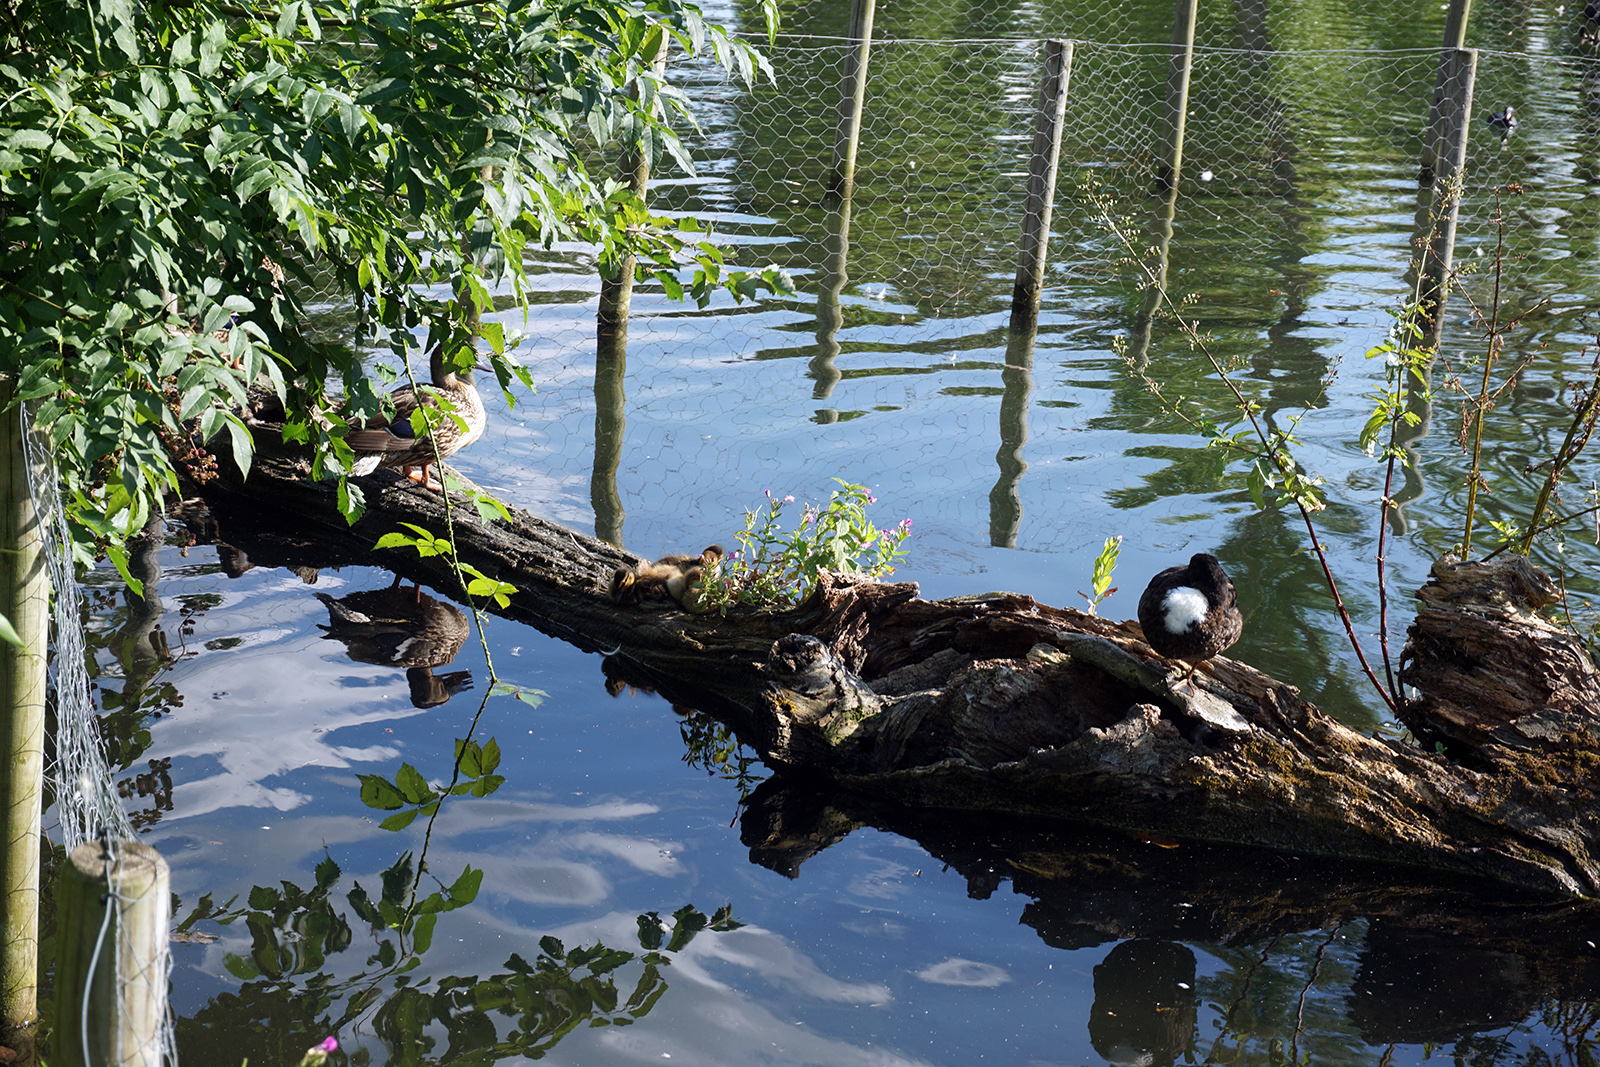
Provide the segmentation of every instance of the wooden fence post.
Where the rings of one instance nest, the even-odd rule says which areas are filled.
[[[1426,226],[1426,237],[1417,292],[1428,344],[1437,344],[1443,310],[1447,297],[1460,204],[1478,51],[1471,49],[1451,49],[1441,60],[1441,70],[1446,72],[1445,91],[1440,110],[1443,140],[1435,161],[1435,176],[1426,219],[1418,219],[1419,237]]]
[[[1446,141],[1450,133],[1446,123],[1447,99],[1452,78],[1451,55],[1464,46],[1466,29],[1472,0],[1451,0],[1447,13],[1436,80],[1428,122],[1423,139],[1419,185],[1432,182],[1440,156],[1447,150]]]
[[[56,984],[55,1062],[65,1067],[162,1067],[164,1022],[169,966],[170,877],[167,864],[155,849],[138,841],[115,841],[83,843],[73,850],[57,890],[58,918]]]
[[[852,0],[848,35],[854,46],[847,55],[841,85],[833,163],[827,188],[830,200],[849,199],[853,193],[854,176],[864,105],[864,100],[875,13],[874,0]]]
[[[49,615],[49,582],[38,517],[31,497],[23,437],[24,425],[20,405],[0,416],[0,510],[0,611],[13,626],[25,647],[0,644],[0,764],[0,818],[4,819],[4,839],[0,846],[0,1005],[0,1041],[21,1051],[30,1046],[37,1015],[38,922],[46,679]],[[0,409],[13,401],[15,378],[0,378]]]
[[[1074,45],[1069,41],[1052,39],[1044,42],[1041,85],[1033,139],[1018,270],[1014,286],[1010,328],[1013,333],[1028,332],[1036,328],[1042,286],[1047,261],[1050,226]]]
[[[1175,188],[1180,180],[1185,138],[1198,0],[1176,0],[1166,103],[1166,143],[1163,150],[1158,152],[1156,167],[1156,183],[1159,190]]]
[[[610,329],[602,327],[598,337],[593,395],[595,402],[594,459],[591,477],[591,503],[595,517],[595,537],[619,548],[623,547],[622,534],[626,514],[617,483],[626,425],[625,381],[626,369],[627,325],[625,321]]]

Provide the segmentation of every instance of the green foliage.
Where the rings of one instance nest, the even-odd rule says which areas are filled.
[[[324,858],[315,869],[315,884],[307,891],[285,880],[276,887],[258,886],[251,888],[246,907],[234,908],[234,899],[217,908],[210,894],[203,895],[194,909],[177,927],[177,937],[184,941],[203,920],[226,926],[243,921],[252,939],[248,957],[230,953],[223,960],[228,972],[244,981],[259,978],[281,980],[290,976],[316,973],[326,966],[327,955],[345,950],[352,942],[352,930],[342,914],[335,911],[330,893],[340,876],[340,867],[330,858]]]
[[[1419,426],[1422,417],[1414,408],[1417,402],[1432,400],[1426,373],[1435,353],[1423,343],[1425,339],[1413,304],[1396,312],[1396,322],[1385,341],[1367,351],[1366,359],[1383,358],[1387,371],[1385,388],[1366,395],[1374,402],[1374,409],[1358,436],[1359,445],[1367,455],[1408,465],[1409,456],[1396,440],[1399,429]]]
[[[495,681],[489,691],[489,696],[513,696],[534,708],[541,706],[547,695],[544,691],[529,688],[503,681]]]
[[[1234,423],[1220,427],[1202,407],[1182,396],[1169,397],[1161,381],[1151,374],[1142,356],[1137,356],[1124,340],[1116,346],[1131,372],[1168,412],[1207,438],[1207,447],[1216,450],[1218,475],[1231,463],[1242,458],[1249,461],[1245,484],[1256,507],[1292,505],[1298,512],[1352,648],[1370,683],[1391,710],[1396,710],[1392,678],[1387,689],[1370,667],[1330,567],[1323,544],[1316,534],[1313,516],[1326,507],[1321,478],[1306,472],[1293,454],[1297,441],[1293,433],[1303,414],[1287,420],[1288,429],[1264,418],[1260,402],[1248,395],[1214,351],[1194,320],[1184,319],[1179,305],[1197,302],[1199,294],[1190,294],[1175,302],[1165,287],[1165,278],[1142,256],[1106,195],[1096,191],[1091,179],[1085,193],[1096,205],[1106,228],[1143,273],[1152,315],[1170,313],[1174,325],[1209,367],[1216,381],[1228,389]]]
[[[359,917],[375,929],[391,929],[410,939],[410,951],[402,956],[394,942],[382,941],[374,959],[381,965],[407,971],[415,968],[430,947],[438,916],[468,905],[475,901],[484,871],[467,866],[454,883],[418,901],[413,899],[415,882],[412,858],[409,850],[382,873],[379,900],[373,901],[358,881],[347,895],[348,902]]]
[[[644,1018],[667,992],[666,970],[673,958],[705,930],[721,932],[740,928],[726,905],[710,916],[687,904],[673,913],[670,938],[658,913],[649,912],[637,916],[637,951],[598,944],[569,948],[552,935],[540,938],[534,960],[514,952],[504,963],[504,974],[442,978],[432,992],[417,988],[398,989],[373,1015],[374,1031],[393,1048],[427,1047],[431,1030],[443,1026],[449,1035],[451,1049],[472,1049],[471,1062],[491,1063],[504,1059],[523,1061],[541,1058],[577,1027],[625,1026]],[[504,1019],[504,1034],[497,1034],[496,1018]]]
[[[493,739],[481,746],[476,742],[457,739],[455,757],[460,778],[444,792],[436,791],[410,763],[403,763],[393,782],[381,775],[361,774],[361,801],[369,807],[397,813],[384,819],[379,825],[386,830],[402,830],[419,816],[431,817],[436,814],[445,796],[486,796],[498,789],[505,778],[493,773],[501,760],[498,745]]]
[[[189,440],[216,441],[246,471],[253,441],[237,412],[256,383],[286,400],[288,438],[315,447],[314,475],[342,476],[353,458],[342,436],[350,421],[379,413],[385,392],[353,346],[319,337],[307,324],[307,303],[355,299],[363,318],[356,345],[385,344],[402,354],[420,330],[455,354],[473,345],[494,284],[525,298],[524,251],[560,240],[593,240],[611,271],[625,250],[639,255],[639,272],[703,301],[719,283],[739,295],[788,284],[777,271],[724,276],[717,251],[587,171],[577,144],[615,142],[689,165],[673,127],[686,117],[686,97],[655,74],[651,61],[669,41],[746,79],[771,74],[764,58],[678,0],[554,0],[417,1],[293,0],[269,10],[214,2],[132,5],[123,0],[22,0],[0,26],[0,198],[5,256],[0,265],[0,370],[17,376],[17,395],[37,402],[62,478],[80,560],[136,532],[185,470],[196,474],[208,459]],[[507,359],[498,324],[481,326],[501,389],[528,375]],[[341,486],[340,501],[353,514],[361,504],[355,486]],[[777,5],[761,5],[770,26]]]
[[[374,547],[380,549],[410,547],[421,557],[426,558],[443,556],[451,560],[463,584],[464,591],[469,598],[490,598],[502,609],[509,605],[511,596],[517,592],[515,585],[488,576],[473,565],[456,560],[454,545],[450,539],[437,536],[425,528],[411,523],[400,523],[414,533],[408,534],[395,530],[380,536]]]
[[[678,725],[685,748],[683,762],[688,766],[704,769],[708,774],[733,782],[738,789],[742,802],[765,777],[765,767],[754,753],[743,744],[731,728],[704,712],[694,711],[685,715]]]
[[[19,650],[26,651],[26,644],[9,619],[0,613],[0,639],[12,645]]]
[[[784,606],[798,603],[814,587],[822,570],[875,577],[887,575],[907,552],[903,547],[913,521],[907,518],[888,530],[879,530],[866,518],[866,507],[876,500],[865,487],[835,479],[841,488],[831,493],[827,504],[819,509],[805,504],[799,527],[784,533],[781,516],[794,497],[774,498],[768,491],[768,505],[761,513],[746,511],[744,529],[735,536],[742,547],[715,567],[706,567],[701,580],[705,609],[725,611],[735,603],[763,606]]]
[[[599,942],[570,948],[553,936],[540,937],[532,961],[513,951],[498,973],[429,977],[417,972],[432,943],[436,917],[472,902],[481,889],[481,872],[468,867],[456,882],[427,898],[409,926],[406,899],[418,865],[408,852],[382,873],[379,899],[373,900],[357,882],[347,895],[349,905],[380,939],[364,973],[335,979],[326,957],[353,947],[352,925],[334,905],[333,892],[342,873],[330,857],[317,866],[315,887],[306,891],[286,881],[275,887],[252,887],[246,905],[216,907],[207,894],[177,928],[179,940],[206,940],[205,922],[228,927],[241,922],[251,931],[250,956],[227,954],[223,965],[245,984],[220,1012],[212,1005],[194,1016],[196,1024],[215,1011],[215,1026],[228,1028],[229,1040],[251,1042],[287,1020],[306,1020],[312,1033],[344,1033],[356,1020],[370,1020],[371,1029],[392,1048],[428,1050],[441,1030],[447,1033],[451,1050],[478,1064],[543,1058],[574,1028],[627,1025],[643,1019],[665,995],[672,958],[705,932],[725,933],[742,927],[726,905],[709,916],[691,905],[680,906],[666,921],[654,910],[636,916],[637,947],[619,948]],[[240,1015],[262,1011],[261,1028],[240,1027]],[[394,930],[411,935],[411,947],[403,951],[389,935]],[[311,1051],[333,1051],[336,1045],[325,1039]]]
[[[1078,592],[1088,603],[1088,613],[1092,615],[1096,614],[1098,606],[1117,590],[1111,584],[1122,540],[1121,535],[1107,538],[1094,563],[1092,577],[1092,595]]]

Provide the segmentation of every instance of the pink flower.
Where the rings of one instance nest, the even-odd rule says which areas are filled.
[[[331,1035],[326,1038],[315,1048],[319,1051],[330,1053],[337,1050],[339,1046],[336,1037]]]
[[[787,495],[783,498],[785,503],[790,503],[794,502],[795,498],[791,495]]]

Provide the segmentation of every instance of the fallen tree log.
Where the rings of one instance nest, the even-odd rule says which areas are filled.
[[[446,514],[444,498],[386,473],[367,479],[367,513],[351,527],[335,511],[333,485],[310,482],[308,464],[263,443],[247,483],[221,478],[204,490],[225,531],[271,526],[292,515],[293,536],[321,551],[381,564],[460,600],[463,592],[447,560],[400,549],[371,553],[378,537],[412,523],[443,536],[452,526],[459,559],[518,588],[507,607],[491,609],[608,657],[608,674],[717,715],[779,773],[813,775],[864,798],[921,808],[1043,816],[1179,837],[1419,866],[1570,893],[1600,895],[1592,773],[1598,762],[1594,668],[1563,634],[1531,614],[1528,596],[1483,594],[1505,568],[1473,572],[1477,599],[1424,598],[1429,627],[1416,633],[1405,680],[1427,694],[1435,693],[1431,664],[1448,657],[1454,616],[1467,612],[1480,656],[1496,648],[1495,626],[1524,637],[1514,659],[1536,676],[1553,655],[1562,663],[1564,703],[1518,709],[1507,703],[1488,730],[1467,723],[1471,681],[1419,702],[1430,735],[1452,729],[1442,752],[1354,732],[1302,701],[1294,688],[1236,661],[1216,658],[1187,686],[1145,645],[1139,628],[1007,592],[924,602],[914,586],[828,576],[798,608],[695,616],[667,606],[618,608],[605,593],[613,570],[638,558],[520,511],[486,520],[460,495]],[[1527,743],[1507,744],[1506,729]]]

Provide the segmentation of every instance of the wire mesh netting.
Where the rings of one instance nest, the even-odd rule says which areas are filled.
[[[880,13],[870,59],[842,277],[832,272],[840,218],[827,199],[843,74],[856,43],[842,38],[836,10],[815,21],[834,36],[787,35],[769,50],[778,83],[736,88],[698,62],[675,61],[670,77],[692,97],[701,127],[685,136],[700,173],[654,181],[652,205],[708,221],[735,267],[774,263],[791,271],[801,295],[703,311],[668,304],[648,285],[636,297],[627,371],[627,447],[622,498],[640,514],[641,552],[705,525],[723,526],[750,498],[729,491],[721,471],[757,469],[793,479],[795,456],[807,456],[800,481],[826,486],[822,471],[870,471],[966,528],[984,519],[958,513],[994,482],[993,455],[969,443],[999,438],[1001,379],[1041,65],[1041,40],[1014,36],[931,40],[930,27],[894,8]],[[1407,292],[1415,231],[1431,209],[1431,189],[1417,183],[1419,151],[1439,61],[1436,26],[1407,47],[1282,50],[1236,45],[1273,36],[1269,22],[1201,20],[1199,41],[1193,60],[1181,182],[1171,234],[1170,292],[1203,294],[1202,316],[1230,357],[1249,360],[1274,330],[1361,327],[1371,345]],[[1159,224],[1152,179],[1165,148],[1171,29],[1144,23],[1094,25],[1104,38],[1075,41],[1040,332],[1074,382],[1109,378],[1111,338],[1134,323]],[[1458,241],[1467,257],[1494,240],[1496,188],[1522,182],[1522,210],[1563,215],[1587,195],[1595,133],[1596,57],[1570,49],[1562,53],[1482,52]],[[588,248],[556,248],[534,265],[542,291],[525,351],[541,392],[502,432],[501,449],[463,461],[516,502],[585,528],[592,523],[593,305],[598,273]],[[1103,522],[1074,523],[1085,488],[1116,495],[1127,471],[1110,466],[1101,485],[1055,493],[1049,470],[1030,475],[1038,491],[1025,546],[1045,550],[1088,545]],[[1515,101],[1526,116],[1532,103],[1546,137],[1570,139],[1576,148],[1536,175],[1483,116]],[[822,445],[836,455],[819,457],[811,423],[861,423]],[[1035,376],[1035,406],[1081,407]],[[825,306],[830,287],[842,291],[837,323]],[[796,400],[808,393],[812,410],[796,415]]]
[[[84,605],[72,562],[71,540],[47,435],[28,418],[23,433],[30,493],[43,546],[52,604],[48,704],[54,714],[52,757],[45,769],[57,822],[56,833],[66,855],[87,842],[104,844],[104,878],[109,889],[92,942],[95,947],[85,969],[84,992],[75,996],[58,992],[56,1052],[68,1047],[80,1049],[86,1058],[115,1055],[119,1062],[176,1062],[171,1011],[167,998],[170,958],[164,947],[166,921],[156,920],[159,949],[130,937],[123,910],[134,902],[116,899],[126,883],[119,873],[131,847],[141,851],[128,867],[148,871],[154,851],[136,844],[136,827],[123,802],[124,789],[112,772],[102,740],[83,627]],[[104,1016],[90,1020],[93,985],[112,995],[117,1005],[117,1019],[139,1019],[136,1025],[118,1033],[152,1033],[155,1048],[139,1049],[113,1042],[113,1048],[103,1047]],[[157,908],[165,916],[168,906],[162,880]],[[78,1018],[68,1017],[67,1004],[81,1008]]]

